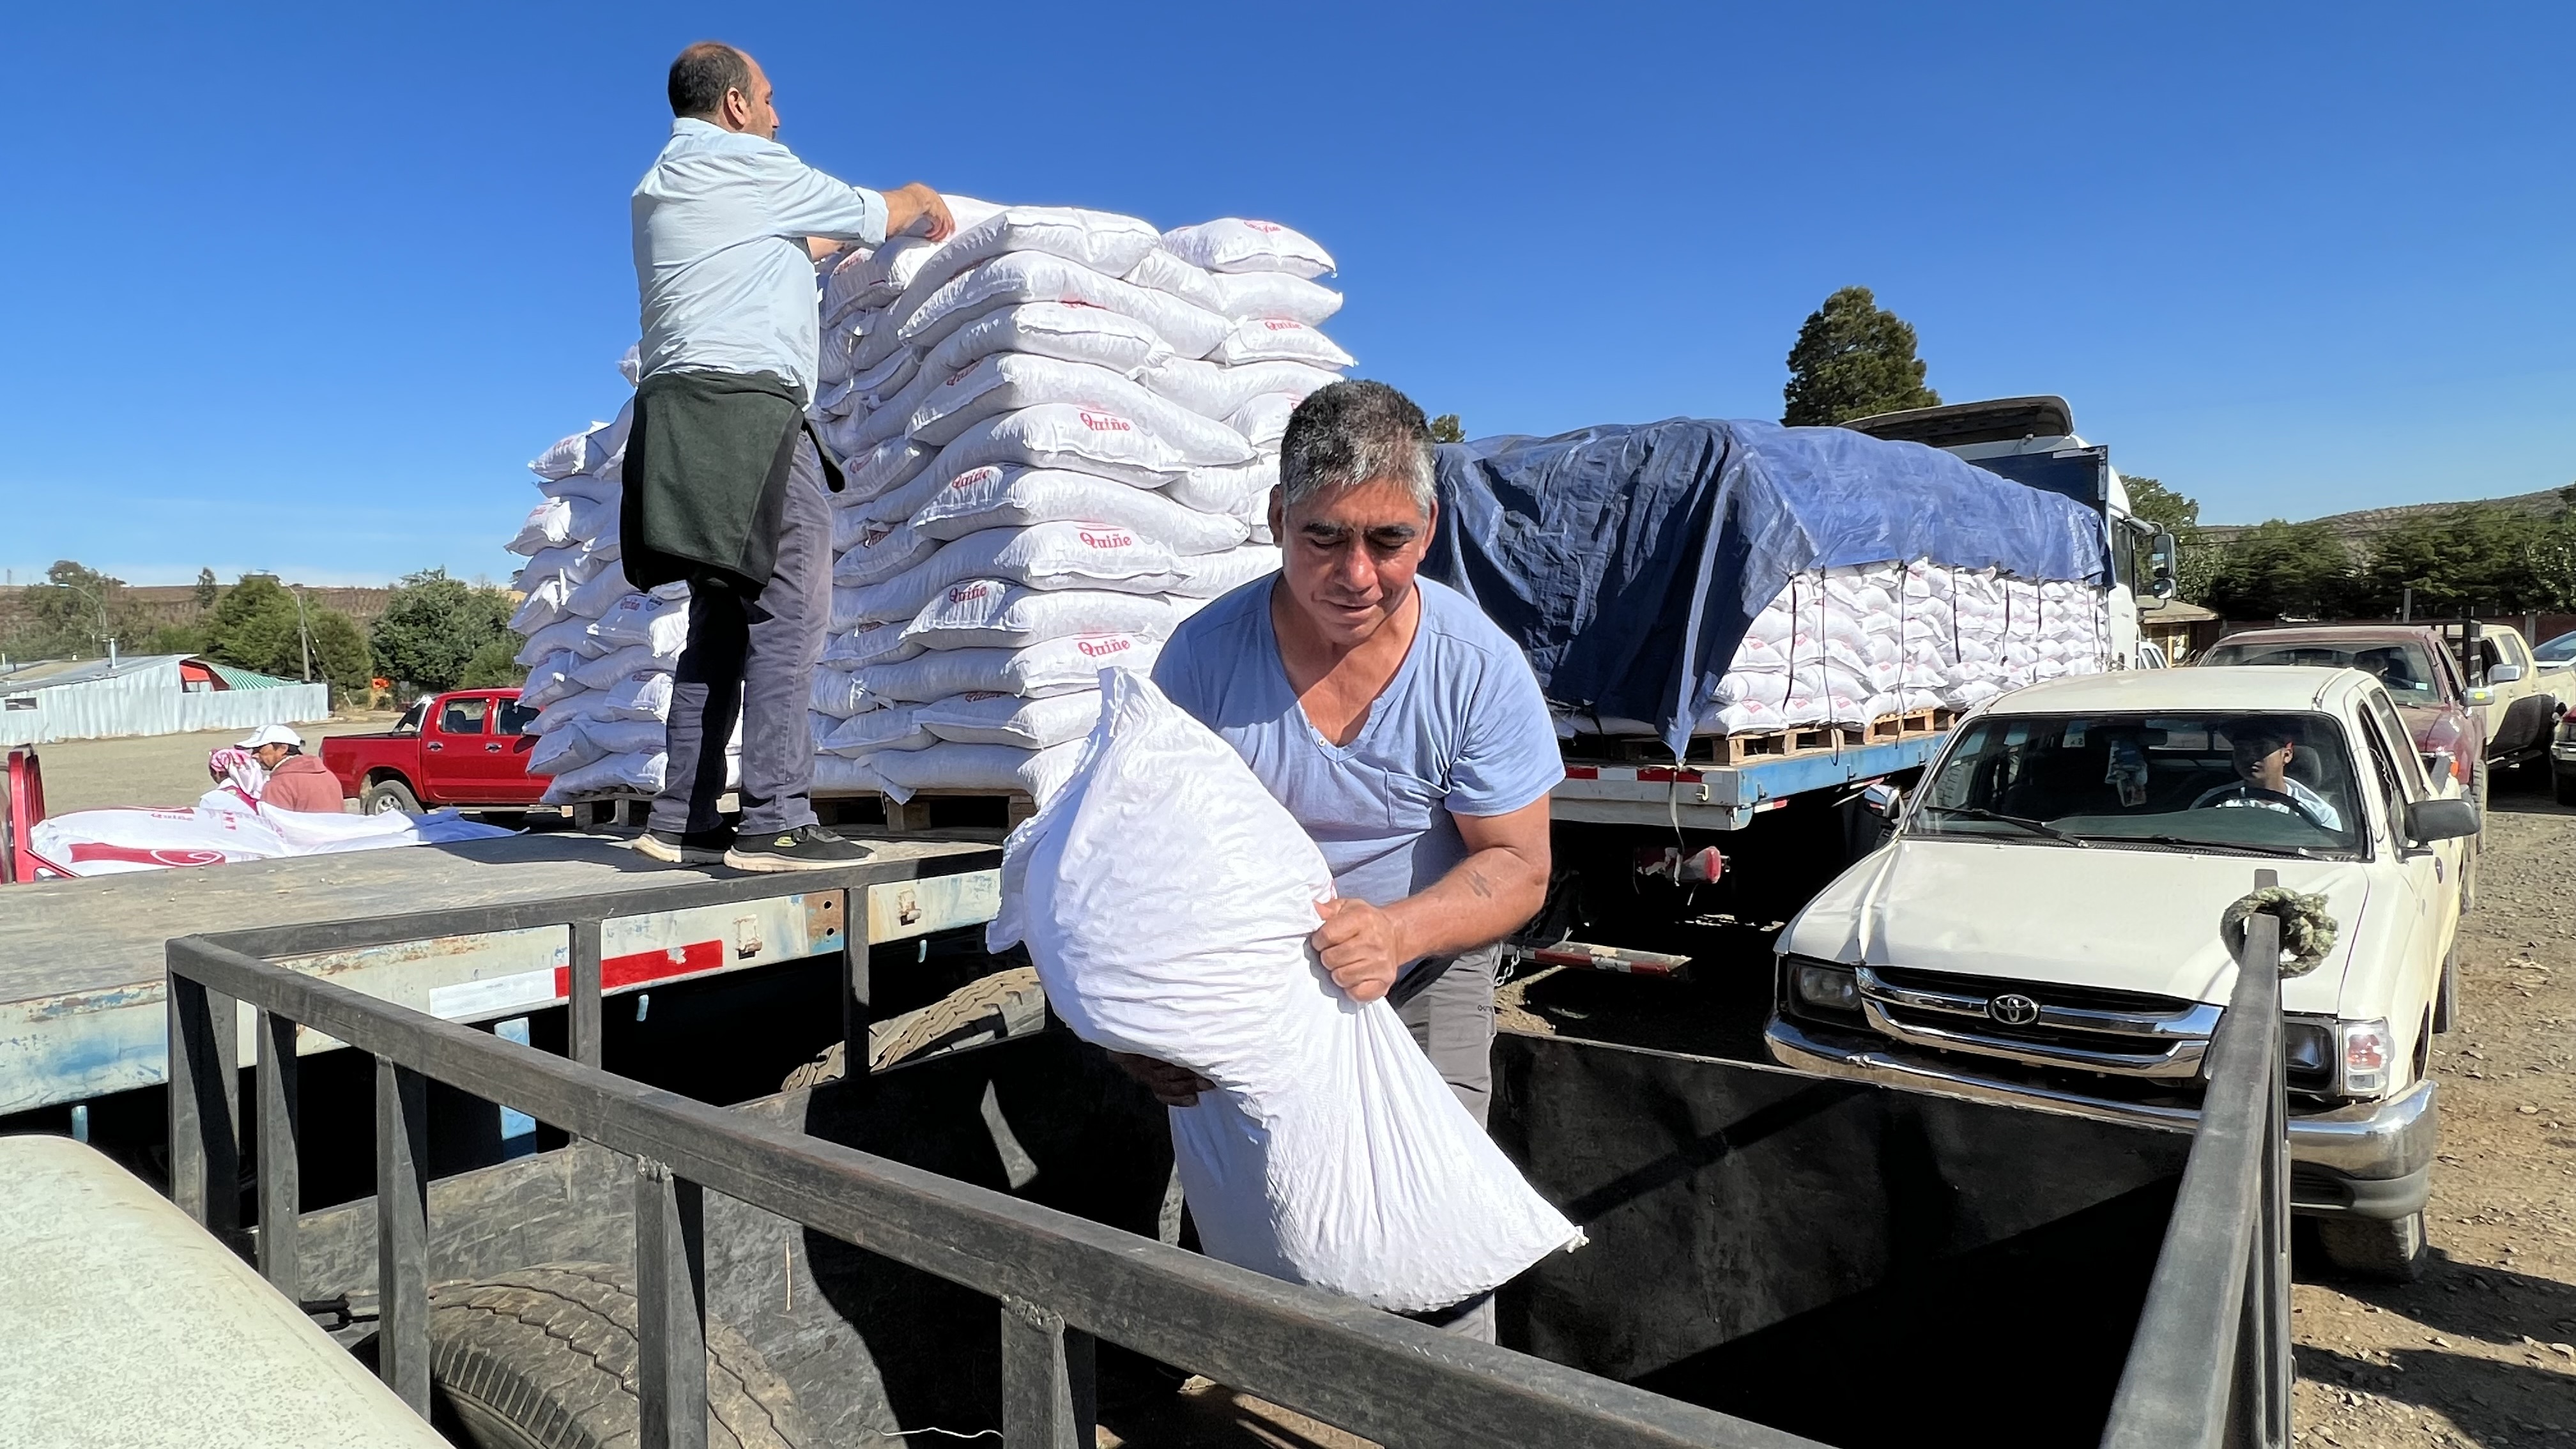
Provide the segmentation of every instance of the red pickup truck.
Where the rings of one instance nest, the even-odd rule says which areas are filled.
[[[361,813],[415,812],[438,807],[521,809],[536,803],[549,782],[525,769],[536,737],[524,731],[537,712],[519,705],[516,688],[449,692],[416,702],[389,733],[325,737],[322,743],[322,761],[339,780],[344,796],[359,799]]]

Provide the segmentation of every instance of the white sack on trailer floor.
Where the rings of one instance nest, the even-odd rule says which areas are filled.
[[[1079,769],[1006,844],[1001,912],[987,932],[992,950],[1025,942],[1055,1011],[1086,1041],[1183,1065],[1219,1085],[1169,1116],[1183,1190],[1206,1251],[1225,1261],[1402,1312],[1443,1308],[1492,1289],[1551,1252],[1580,1245],[1582,1234],[1533,1190],[1467,1114],[1384,1000],[1356,1005],[1331,982],[1306,945],[1332,880],[1319,850],[1227,745],[1130,672],[1105,677],[1106,712],[1084,746]]]
[[[230,789],[216,789],[187,810],[112,808],[65,813],[36,823],[28,843],[41,862],[82,877],[171,868],[446,843],[511,835],[513,831],[468,820],[451,810],[415,816],[391,813],[370,816],[288,811],[249,802]]]

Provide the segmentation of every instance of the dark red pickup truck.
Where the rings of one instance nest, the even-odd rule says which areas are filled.
[[[548,782],[527,772],[526,765],[536,737],[524,732],[537,711],[519,706],[517,689],[453,691],[416,702],[389,733],[325,737],[322,743],[322,761],[339,780],[344,796],[359,799],[361,813],[414,812],[444,806],[472,808],[523,808],[536,803]]]

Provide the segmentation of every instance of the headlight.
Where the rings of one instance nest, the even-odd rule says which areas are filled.
[[[1850,968],[1826,964],[1800,963],[1793,966],[1792,987],[1798,1001],[1815,1008],[1849,1014],[1860,1010],[1860,997],[1854,972]]]
[[[2339,1088],[2345,1095],[2370,1096],[2384,1092],[2392,1080],[2391,1063],[2396,1053],[2396,1043],[2386,1020],[2340,1022],[2336,1031],[2341,1047]]]

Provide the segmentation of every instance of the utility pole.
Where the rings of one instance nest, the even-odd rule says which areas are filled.
[[[301,585],[290,591],[295,599],[298,612],[300,641],[302,649],[303,671],[303,682],[312,683],[312,653],[309,632],[307,625]]]

